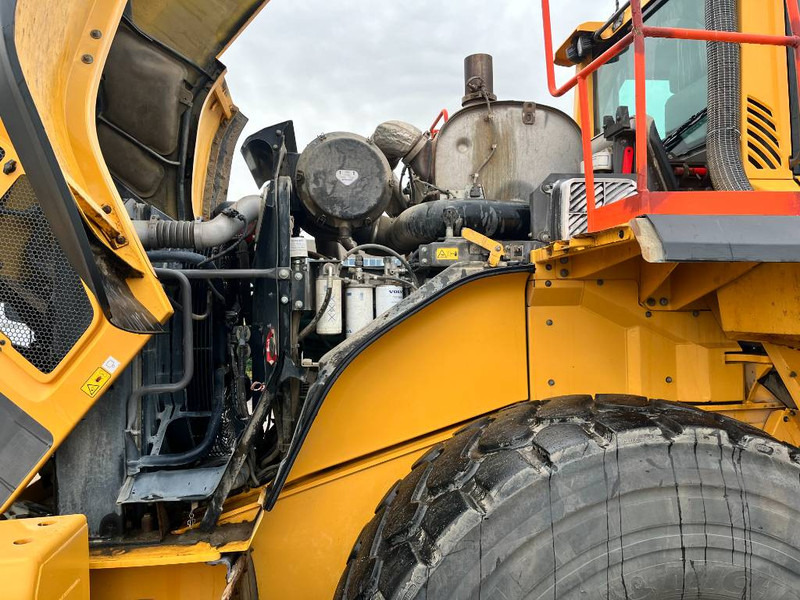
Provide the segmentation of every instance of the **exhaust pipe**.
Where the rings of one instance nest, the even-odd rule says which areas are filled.
[[[487,54],[474,54],[464,58],[464,74],[465,94],[462,100],[462,107],[485,102],[487,97],[491,101],[498,99],[494,93],[493,84],[493,59],[491,55]]]
[[[447,230],[445,211],[451,212],[454,219],[458,221],[461,227],[468,227],[490,237],[496,237],[501,240],[526,239],[530,232],[530,208],[528,204],[517,202],[504,202],[484,200],[439,200],[420,204],[407,209],[394,218],[384,216],[377,222],[374,234],[374,242],[387,246],[401,253],[413,251],[421,245],[432,242],[445,237]]]

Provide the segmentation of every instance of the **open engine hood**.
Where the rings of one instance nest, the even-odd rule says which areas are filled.
[[[194,62],[212,71],[213,62],[230,44],[264,6],[270,0],[131,0],[127,13],[137,26],[157,40],[180,52]]]

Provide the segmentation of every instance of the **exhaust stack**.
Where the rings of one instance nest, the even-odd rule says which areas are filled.
[[[464,63],[464,72],[465,94],[462,100],[462,107],[468,106],[485,101],[486,94],[491,102],[497,99],[493,89],[493,59],[491,55],[487,54],[473,54],[465,58]]]

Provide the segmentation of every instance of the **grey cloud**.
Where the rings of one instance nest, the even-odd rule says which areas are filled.
[[[571,113],[572,98],[553,99],[547,92],[541,23],[541,12],[539,0],[444,0],[436,3],[424,0],[387,1],[365,0],[272,0],[222,58],[229,70],[227,79],[235,102],[250,119],[242,138],[265,126],[292,118],[301,149],[320,132],[343,130],[369,135],[377,123],[389,119],[403,119],[425,129],[441,108],[457,111],[463,91],[462,62],[465,55],[483,51],[495,55],[495,91],[502,99],[528,99],[558,107]],[[554,23],[554,41],[557,46],[580,22],[606,19],[613,9],[613,0],[551,0]],[[254,184],[240,155],[234,162],[229,198],[236,198],[252,192]],[[570,72],[561,70],[559,77],[566,79]]]

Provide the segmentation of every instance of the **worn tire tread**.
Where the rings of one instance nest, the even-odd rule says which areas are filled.
[[[338,586],[336,597],[351,600],[416,597],[416,591],[464,531],[461,522],[482,519],[496,505],[519,490],[520,473],[534,472],[543,477],[558,469],[556,455],[570,461],[570,453],[593,444],[602,448],[611,444],[619,433],[640,429],[662,436],[666,441],[690,428],[723,430],[732,444],[754,438],[762,438],[765,444],[784,446],[760,430],[740,422],[686,405],[628,395],[575,395],[513,405],[462,427],[451,439],[432,448],[417,460],[410,475],[393,487],[380,503],[372,520],[365,528],[354,548]],[[792,449],[791,460],[798,461],[798,455]]]

